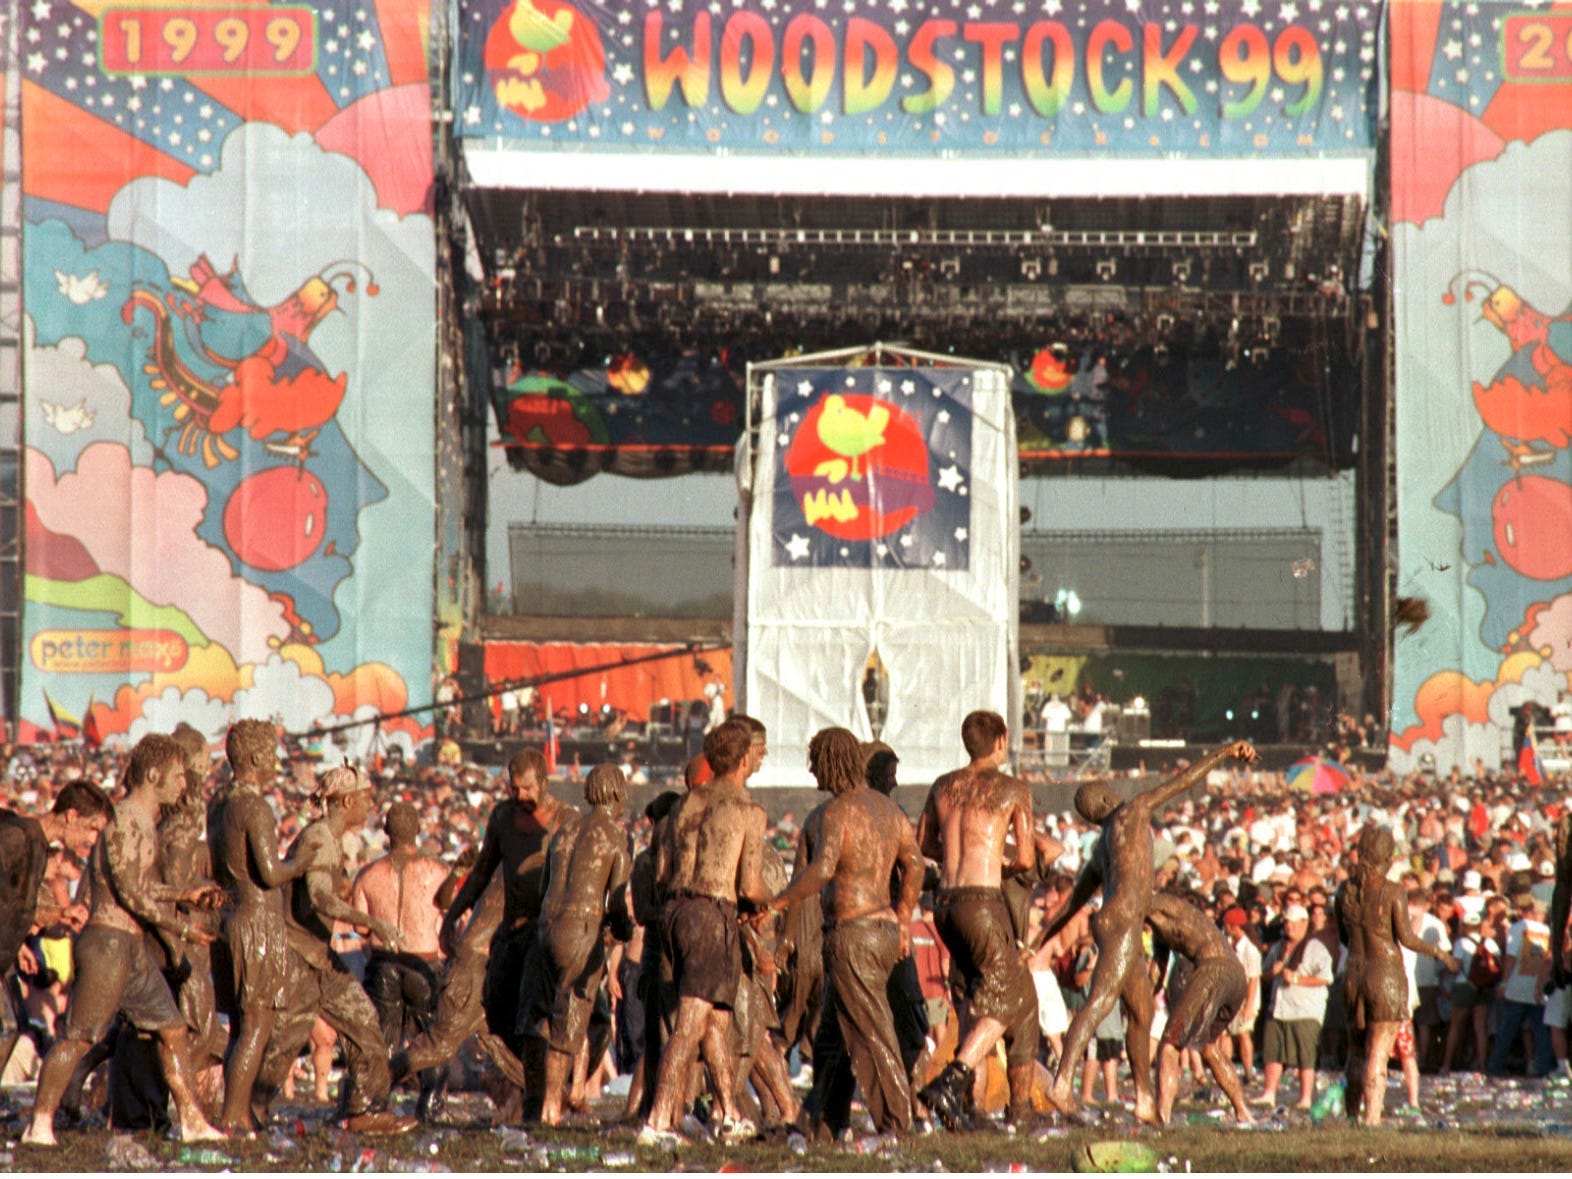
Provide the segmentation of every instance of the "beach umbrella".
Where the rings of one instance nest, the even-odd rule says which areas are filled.
[[[1318,757],[1307,757],[1293,763],[1286,772],[1287,783],[1290,787],[1314,794],[1327,794],[1339,792],[1347,787],[1351,779],[1349,771],[1338,762]]]

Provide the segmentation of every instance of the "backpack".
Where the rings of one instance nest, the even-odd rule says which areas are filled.
[[[1503,975],[1502,965],[1498,957],[1481,941],[1472,958],[1467,977],[1468,984],[1480,992],[1487,992],[1492,990],[1501,982]]]

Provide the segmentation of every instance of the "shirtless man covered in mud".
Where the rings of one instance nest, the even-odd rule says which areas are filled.
[[[1036,946],[1053,937],[1101,886],[1104,902],[1089,924],[1099,952],[1085,1005],[1073,1016],[1049,1097],[1057,1109],[1068,1117],[1077,1115],[1072,1083],[1097,1026],[1122,999],[1129,1021],[1126,1040],[1136,1092],[1135,1117],[1146,1124],[1156,1124],[1157,1114],[1152,1092],[1149,1031],[1154,1009],[1152,986],[1146,968],[1141,930],[1153,900],[1154,880],[1152,817],[1158,809],[1205,780],[1210,771],[1231,757],[1250,765],[1260,757],[1248,742],[1240,741],[1215,748],[1192,765],[1123,804],[1104,782],[1087,783],[1076,792],[1075,805],[1082,818],[1101,826],[1102,836],[1059,913],[1046,924]]]
[[[1222,1049],[1222,1035],[1246,1002],[1249,984],[1242,965],[1221,930],[1193,904],[1166,892],[1154,896],[1147,918],[1157,938],[1171,950],[1189,959],[1195,967],[1170,1013],[1159,1044],[1157,1110],[1160,1123],[1169,1124],[1177,1091],[1183,1053],[1188,1049],[1198,1050],[1216,1082],[1230,1101],[1240,1126],[1253,1123],[1236,1071]]]
[[[389,840],[389,854],[364,867],[356,877],[350,901],[356,907],[396,928],[400,937],[396,948],[375,934],[368,939],[370,948],[364,974],[364,988],[377,1011],[385,1043],[393,1051],[428,1025],[434,1011],[441,960],[438,937],[444,909],[437,906],[437,898],[448,878],[448,868],[441,860],[421,853],[417,846],[421,818],[415,805],[401,799],[391,804],[382,824]],[[421,1077],[416,1115],[425,1121],[433,1114],[433,1103],[440,1105],[441,1072],[434,1070]]]
[[[155,931],[170,944],[213,939],[211,935],[176,913],[176,905],[199,907],[216,898],[209,886],[178,890],[154,881],[159,809],[177,802],[186,784],[181,750],[168,736],[148,735],[133,748],[126,778],[129,791],[95,845],[89,864],[92,904],[89,919],[73,950],[76,981],[63,1036],[50,1051],[41,1072],[31,1124],[22,1141],[31,1145],[54,1146],[53,1117],[76,1065],[89,1046],[102,1039],[117,1012],[132,1026],[159,1034],[158,1053],[166,1085],[175,1102],[181,1136],[184,1141],[220,1140],[225,1136],[208,1124],[191,1090],[187,1027],[164,975],[152,964],[143,935]]]
[[[345,832],[362,827],[375,805],[370,780],[353,768],[340,766],[323,773],[316,796],[326,815],[303,829],[292,850],[305,872],[292,886],[286,911],[286,937],[289,949],[288,1006],[267,1048],[254,1093],[253,1115],[258,1122],[265,1120],[267,1106],[309,1039],[318,1015],[337,1033],[346,1057],[337,1113],[351,1132],[374,1134],[400,1133],[413,1127],[414,1121],[393,1115],[387,1108],[391,1087],[388,1054],[376,1011],[360,983],[330,946],[334,921],[374,933],[385,944],[398,949],[398,930],[392,925],[358,910],[342,898],[349,893],[341,841]]]
[[[226,754],[232,777],[231,787],[213,799],[208,810],[208,841],[215,879],[229,897],[223,923],[223,948],[215,957],[222,964],[226,990],[233,1005],[231,1035],[225,1070],[225,1098],[220,1124],[231,1132],[252,1132],[251,1097],[264,1052],[280,1011],[286,1007],[289,955],[285,931],[283,886],[299,876],[304,866],[279,858],[276,835],[277,819],[261,791],[273,785],[278,771],[276,726],[269,722],[247,718],[234,723],[226,737]]]
[[[541,908],[541,966],[547,977],[529,1019],[530,1036],[545,1042],[545,1082],[540,1121],[550,1126],[561,1122],[564,1092],[574,1057],[587,1036],[589,1021],[606,967],[606,946],[602,931],[611,895],[627,884],[631,860],[628,836],[622,822],[627,800],[627,782],[620,767],[605,762],[591,770],[584,789],[589,812],[571,817],[559,827],[548,845],[544,895]]]
[[[907,1131],[912,1125],[912,1101],[888,995],[889,981],[898,962],[910,952],[910,923],[922,885],[924,866],[907,818],[891,800],[867,787],[862,749],[855,735],[843,728],[827,728],[817,733],[809,744],[809,767],[821,789],[835,796],[823,807],[811,861],[769,906],[774,911],[825,892],[831,924],[824,936],[826,980],[826,1018],[834,1020],[850,1057],[851,1068],[878,1133]],[[901,888],[892,906],[891,879],[898,869]],[[850,1111],[832,1111],[838,1117]]]
[[[932,787],[919,821],[917,839],[923,855],[941,864],[940,887],[935,904],[935,923],[964,991],[956,998],[969,1000],[973,1022],[954,1058],[919,1095],[951,1130],[967,1129],[974,1073],[1002,1038],[1005,1043],[1010,1117],[1018,1123],[1031,1114],[1030,1091],[1039,1032],[1036,992],[1016,938],[1001,888],[1005,868],[1036,869],[1029,787],[999,770],[1008,755],[1008,731],[1002,716],[992,711],[973,711],[962,722],[962,741],[971,760],[968,766],[941,777]],[[1016,852],[1010,864],[1004,860],[1007,837],[1013,834]]]
[[[764,810],[747,798],[743,786],[749,771],[750,727],[727,720],[705,736],[704,755],[716,777],[686,794],[669,815],[658,855],[658,881],[668,896],[661,922],[678,998],[677,1021],[661,1059],[653,1107],[638,1140],[640,1146],[671,1147],[682,1141],[671,1129],[703,1040],[723,1118],[722,1135],[728,1138],[751,1137],[754,1128],[739,1115],[736,1103],[735,1062],[729,1041],[730,1023],[742,971],[738,908],[740,900],[756,910],[770,899],[760,875],[766,817]]]

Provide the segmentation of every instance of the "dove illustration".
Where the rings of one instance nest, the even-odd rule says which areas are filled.
[[[84,305],[92,301],[105,298],[108,293],[108,287],[100,280],[97,269],[84,276],[70,275],[56,269],[55,274],[61,294],[65,295],[69,301],[78,306]]]
[[[85,399],[72,406],[63,406],[44,401],[40,402],[45,421],[63,435],[69,435],[92,426],[97,414],[87,409]]]

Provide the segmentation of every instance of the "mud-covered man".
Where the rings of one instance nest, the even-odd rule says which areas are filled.
[[[1193,904],[1166,892],[1155,895],[1147,919],[1160,945],[1189,959],[1194,966],[1169,1014],[1159,1043],[1158,1062],[1157,1110],[1160,1123],[1169,1124],[1178,1086],[1182,1056],[1187,1050],[1196,1049],[1232,1106],[1238,1123],[1245,1126],[1252,1122],[1237,1073],[1222,1049],[1222,1037],[1248,998],[1249,986],[1243,967],[1221,930]]]
[[[325,817],[305,827],[291,849],[304,874],[291,886],[286,913],[286,936],[289,949],[288,1008],[278,1022],[266,1052],[254,1095],[255,1118],[265,1120],[267,1104],[291,1069],[319,1016],[337,1033],[346,1057],[337,1113],[350,1131],[369,1134],[398,1133],[413,1127],[413,1121],[395,1116],[387,1109],[391,1086],[388,1053],[376,1011],[361,985],[330,945],[335,920],[372,934],[396,950],[400,936],[393,925],[362,912],[342,898],[349,894],[341,840],[345,833],[363,826],[375,806],[371,781],[351,766],[339,766],[322,774],[316,797],[325,810]]]
[[[940,887],[935,902],[935,926],[951,957],[952,976],[959,984],[956,1007],[969,1003],[972,1022],[952,1062],[919,1095],[951,1130],[967,1128],[974,1073],[1002,1038],[1005,1044],[1010,1117],[1018,1123],[1030,1115],[1030,1090],[1038,1039],[1036,993],[1001,888],[1005,868],[1035,871],[1036,861],[1029,787],[1000,770],[1008,755],[1008,729],[999,713],[978,710],[964,718],[961,736],[970,764],[939,779],[931,789],[919,821],[918,840],[922,853],[940,864]],[[1005,848],[1012,836],[1016,854],[1006,863]]]
[[[204,886],[183,891],[158,883],[154,875],[160,807],[175,805],[186,785],[181,749],[168,736],[148,735],[133,748],[126,776],[128,792],[94,847],[88,866],[92,905],[87,924],[73,947],[75,986],[63,1036],[50,1051],[41,1070],[32,1121],[23,1141],[35,1145],[54,1146],[53,1117],[77,1064],[89,1047],[103,1038],[117,1013],[131,1026],[157,1034],[160,1065],[176,1109],[181,1138],[191,1142],[224,1137],[207,1122],[191,1090],[187,1028],[168,983],[150,957],[143,937],[153,932],[168,944],[213,940],[211,935],[178,912],[176,906],[201,907],[216,898],[216,891]]]
[[[680,1140],[671,1130],[702,1040],[722,1113],[722,1136],[737,1138],[751,1136],[754,1128],[742,1119],[736,1105],[735,1062],[729,1042],[731,1014],[743,970],[738,919],[739,901],[756,910],[770,899],[763,885],[760,866],[766,823],[765,811],[746,797],[743,785],[748,775],[751,732],[746,724],[725,721],[705,737],[704,755],[716,778],[689,791],[669,815],[658,851],[658,882],[668,897],[661,921],[679,1003],[675,1025],[661,1060],[652,1111],[638,1138],[641,1146],[672,1146]]]
[[[1087,783],[1076,792],[1075,805],[1082,818],[1101,827],[1101,837],[1060,912],[1044,926],[1038,945],[1052,937],[1102,888],[1104,902],[1089,924],[1098,952],[1085,1005],[1074,1016],[1065,1037],[1065,1047],[1049,1095],[1055,1107],[1070,1117],[1077,1113],[1072,1081],[1098,1024],[1122,1001],[1128,1018],[1127,1045],[1136,1092],[1135,1114],[1139,1121],[1155,1125],[1157,1114],[1152,1092],[1149,1031],[1152,1022],[1154,999],[1142,941],[1142,929],[1153,899],[1155,881],[1153,815],[1160,808],[1203,781],[1212,770],[1230,757],[1249,764],[1259,759],[1250,743],[1241,741],[1217,747],[1190,766],[1123,804],[1104,782]]]
[[[389,854],[364,867],[356,877],[350,903],[373,917],[395,927],[399,936],[397,947],[371,934],[363,987],[377,1012],[386,1045],[394,1051],[428,1025],[434,1014],[441,958],[438,933],[444,911],[436,905],[438,894],[448,879],[448,867],[437,858],[420,853],[417,844],[421,820],[414,804],[399,799],[390,805],[382,823],[389,840]],[[421,1076],[416,1116],[428,1119],[440,1091],[441,1071],[434,1069]]]
[[[823,938],[826,975],[824,1024],[833,1021],[850,1058],[850,1067],[879,1133],[907,1131],[912,1125],[912,1102],[888,995],[889,982],[898,962],[909,953],[910,924],[922,883],[924,865],[907,818],[891,800],[867,787],[863,752],[855,735],[843,728],[827,728],[816,734],[808,746],[809,768],[821,790],[834,796],[822,809],[811,860],[786,890],[771,902],[771,909],[784,909],[799,900],[822,894],[830,924]],[[891,874],[898,874],[901,890],[892,905]],[[836,1110],[837,1120],[850,1110]]]
[[[63,910],[37,904],[52,845],[58,845],[84,860],[115,811],[107,795],[97,786],[85,781],[73,781],[61,790],[50,813],[33,818],[0,807],[0,991],[0,1073],[4,1070],[27,1019],[17,978],[17,959],[24,942],[34,930],[59,925],[79,931],[88,919],[88,910],[77,904]]]
[[[631,860],[628,836],[622,821],[627,802],[627,781],[620,767],[607,763],[592,768],[584,788],[588,811],[568,818],[557,830],[548,845],[545,888],[541,909],[540,962],[545,978],[534,1009],[528,1014],[530,1036],[544,1041],[546,1066],[541,1122],[556,1126],[562,1119],[564,1093],[576,1053],[587,1038],[589,1021],[606,968],[606,942],[603,933],[611,898],[627,884]]]
[[[278,856],[276,816],[262,792],[272,787],[278,774],[277,731],[273,723],[247,718],[236,722],[227,733],[225,750],[231,773],[231,785],[213,798],[208,810],[208,843],[215,879],[228,895],[219,952],[214,955],[216,989],[231,1011],[231,1036],[225,1067],[225,1098],[220,1125],[232,1132],[252,1132],[251,1098],[264,1053],[287,999],[289,952],[285,929],[283,886],[297,878],[303,866]]]
[[[541,1041],[531,1041],[527,1048],[519,1034],[520,1014],[533,1006],[541,972],[534,969],[547,842],[560,825],[577,812],[547,791],[548,768],[543,753],[529,748],[513,756],[508,767],[509,797],[498,803],[489,817],[478,860],[445,914],[440,937],[444,952],[452,953],[459,920],[473,906],[499,869],[504,881],[505,911],[489,955],[484,997],[488,1027],[515,1056],[523,1054],[527,1080],[526,1117],[536,1116],[544,1090],[544,1060],[540,1053]]]

